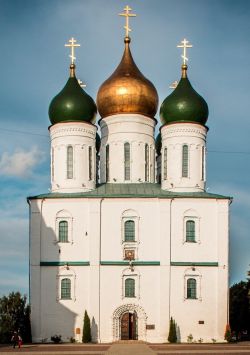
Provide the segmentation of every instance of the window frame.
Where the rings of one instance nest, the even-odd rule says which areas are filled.
[[[57,296],[56,298],[57,302],[68,302],[72,301],[75,302],[76,300],[76,274],[73,268],[67,265],[66,265],[59,268],[58,273],[56,277],[57,281],[56,283],[57,287]],[[70,291],[71,290],[70,298],[62,298],[61,285],[61,283],[63,279],[69,279],[70,281],[71,287]]]
[[[61,278],[60,283],[60,299],[63,300],[71,300],[72,298],[72,293],[71,289],[72,287],[71,283],[71,279],[67,277],[63,277],[65,278]],[[63,281],[67,281],[68,285],[67,285],[68,287],[67,289],[64,285],[64,289],[63,286]],[[65,293],[65,290],[69,292],[69,295],[65,297],[65,295],[63,295],[63,289],[64,291]]]
[[[187,243],[195,243],[196,241],[196,224],[194,219],[187,219],[186,222],[186,229],[185,238]]]
[[[168,148],[166,147],[164,147],[163,154],[163,179],[166,180],[167,180],[168,166],[167,167],[168,163],[168,158],[167,160],[168,156],[167,154],[168,152]]]
[[[186,298],[189,299],[197,299],[197,280],[193,277],[189,277],[188,279],[187,277],[186,283],[187,281],[186,292],[187,290]]]
[[[129,142],[125,142],[124,145],[124,181],[131,181],[131,144]]]
[[[135,233],[136,235],[135,230],[136,229],[135,220],[133,219],[126,219],[124,222],[124,242],[127,243],[133,243],[137,240],[134,239],[136,238]],[[129,232],[130,234],[130,231],[126,231],[126,224],[127,226],[129,222],[132,222],[133,228],[133,239],[127,239],[128,235],[127,237],[126,232]]]
[[[132,277],[129,276],[124,279],[124,297],[127,298],[134,298],[136,297],[135,284],[135,279]],[[127,286],[128,282],[130,282],[131,280],[132,284]]]
[[[196,212],[192,210],[191,212],[191,210],[184,214],[183,221],[183,244],[192,245],[197,243],[199,244],[201,243],[200,232],[201,221],[200,218]],[[195,240],[193,241],[188,241],[186,237],[187,235],[187,222],[189,221],[193,221],[195,224]]]
[[[149,145],[150,144],[146,143],[144,148],[145,160],[145,182],[150,182],[149,164],[149,159],[150,161],[149,156],[150,154]]]
[[[65,210],[60,210],[62,211],[57,212],[55,219],[55,236],[54,243],[56,244],[58,243],[66,245],[68,243],[74,244],[73,231],[73,218],[69,212]],[[66,242],[61,242],[59,239],[59,223],[63,221],[69,222],[68,223],[68,241]]]
[[[109,182],[110,180],[110,146],[111,145],[107,144],[105,150],[105,168],[106,182]]]
[[[198,268],[196,267],[192,267],[187,269],[186,269],[184,273],[184,291],[183,289],[184,295],[184,301],[202,301],[202,276]],[[194,298],[188,297],[188,280],[190,279],[194,279],[196,282],[196,298]]]
[[[88,163],[89,167],[88,165],[89,169],[89,181],[92,181],[94,176],[93,165],[94,165],[93,162],[94,161],[93,156],[93,151],[92,146],[89,146],[88,149],[88,161],[89,165]]]
[[[63,219],[58,222],[58,237],[59,243],[68,243],[69,241],[68,236],[69,238],[69,224],[67,220],[66,220]],[[61,227],[62,223],[65,223],[65,226],[67,226],[67,228],[64,227],[65,230],[61,230]],[[63,237],[59,235],[62,233],[65,233],[66,230],[66,239],[64,234],[64,238],[60,238]],[[66,240],[63,240],[64,239]]]
[[[67,180],[70,180],[74,178],[74,149],[72,145],[67,145],[66,152],[66,176]]]
[[[182,175],[181,173],[182,178],[188,178],[189,176],[189,160],[190,150],[188,144],[183,144],[182,147]]]

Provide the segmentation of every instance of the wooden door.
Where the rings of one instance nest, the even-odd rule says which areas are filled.
[[[130,335],[129,333],[129,339],[136,340],[137,340],[137,318],[136,313],[132,313],[134,314],[130,314],[130,318],[129,331]]]
[[[130,330],[129,332],[130,316],[128,311],[127,313],[123,314],[121,318],[121,340],[129,340]]]

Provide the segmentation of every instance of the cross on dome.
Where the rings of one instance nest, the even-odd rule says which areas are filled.
[[[169,88],[174,89],[177,87],[178,83],[177,79],[176,81],[173,82],[169,87]]]
[[[75,58],[76,60],[74,49],[75,51],[75,47],[80,47],[80,44],[75,43],[78,41],[72,37],[71,40],[70,38],[68,42],[70,43],[65,44],[65,47],[71,47],[71,54],[69,56],[71,59],[71,64],[74,64]]]
[[[184,38],[181,42],[182,43],[176,46],[179,48],[183,48],[183,53],[181,57],[183,58],[183,64],[186,65],[186,61],[188,61],[187,54],[187,48],[191,48],[193,47],[190,43],[189,45],[189,41]]]
[[[86,84],[84,84],[79,78],[78,81],[78,82],[80,86],[84,88],[85,86],[86,88]]]
[[[131,28],[129,28],[129,17],[134,17],[137,15],[129,12],[132,10],[128,5],[124,8],[125,13],[119,13],[119,16],[124,16],[126,18],[126,22],[124,28],[126,32],[125,31],[126,37],[129,37],[129,33],[131,30]]]

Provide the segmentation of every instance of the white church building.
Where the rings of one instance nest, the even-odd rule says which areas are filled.
[[[96,103],[80,86],[75,74],[74,49],[77,45],[74,39],[70,40],[72,62],[70,66],[70,76],[64,88],[52,101],[49,107],[51,147],[51,192],[27,198],[30,208],[30,290],[32,333],[34,342],[50,341],[51,335],[60,334],[63,341],[69,341],[71,337],[81,342],[84,311],[88,312],[91,323],[92,339],[96,342],[109,342],[132,339],[150,342],[167,342],[170,318],[176,320],[178,340],[185,343],[191,334],[195,341],[201,339],[205,342],[224,341],[225,328],[228,321],[228,296],[229,210],[231,198],[206,192],[206,144],[208,107],[204,99],[193,89],[187,76],[186,48],[190,46],[186,40],[180,43],[184,49],[181,78],[177,86],[161,105],[160,114],[162,124],[159,135],[155,138],[156,114],[158,107],[158,95],[155,87],[137,68],[130,51],[130,39],[127,28],[124,53],[120,63],[114,72],[99,88]],[[99,125],[101,134],[99,139],[95,122],[97,109],[100,115]],[[130,15],[128,8],[125,16]]]

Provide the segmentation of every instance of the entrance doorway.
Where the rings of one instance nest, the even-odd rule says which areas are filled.
[[[120,323],[121,329],[121,340],[137,340],[137,316],[136,312],[131,313],[129,312],[125,312],[121,317]]]

